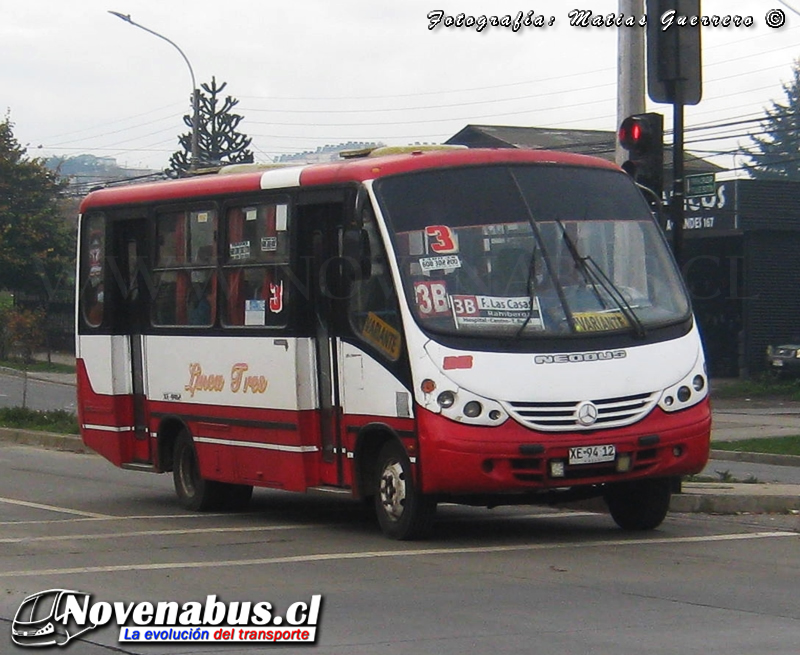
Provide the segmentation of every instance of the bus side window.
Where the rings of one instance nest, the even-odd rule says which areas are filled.
[[[281,268],[289,265],[289,207],[287,201],[230,208],[227,213],[222,294],[222,320],[226,327],[265,327],[278,328],[285,327],[288,322],[288,290]]]
[[[82,311],[83,319],[89,327],[99,327],[103,321],[105,301],[105,243],[106,239],[105,228],[105,217],[101,215],[89,217],[85,228],[83,245],[84,253],[82,259],[86,264],[85,277],[82,296]]]
[[[370,267],[368,277],[356,280],[350,290],[349,305],[349,319],[354,333],[367,342],[390,360],[395,361],[399,359],[402,351],[402,342],[399,311],[396,293],[375,220],[371,210],[367,209],[364,214],[363,228],[369,240]]]
[[[217,215],[214,209],[191,210],[160,214],[156,219],[157,233],[157,247],[154,274],[156,288],[153,304],[152,324],[159,326],[211,326],[215,323],[217,282],[216,275],[216,257]]]

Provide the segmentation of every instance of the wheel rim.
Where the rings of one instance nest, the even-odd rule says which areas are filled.
[[[402,517],[405,508],[406,496],[406,477],[402,465],[396,461],[392,461],[387,463],[382,472],[380,486],[380,497],[382,506],[387,516],[392,520],[397,521]]]

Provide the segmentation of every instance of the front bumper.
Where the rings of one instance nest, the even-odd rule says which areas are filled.
[[[418,420],[422,491],[431,494],[455,494],[510,493],[608,483],[652,477],[671,477],[698,473],[705,467],[709,453],[711,418],[708,398],[698,404],[681,412],[667,413],[657,407],[636,424],[622,428],[574,432],[548,433],[527,429],[511,420],[495,428],[465,426],[420,409]],[[569,464],[569,451],[572,446],[614,446],[614,460],[593,464]],[[553,462],[562,463],[554,467]]]

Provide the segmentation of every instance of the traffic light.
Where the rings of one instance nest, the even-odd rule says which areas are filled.
[[[656,113],[645,113],[630,116],[624,119],[619,129],[618,136],[620,145],[629,152],[629,159],[621,167],[632,176],[637,183],[650,189],[661,199],[663,188],[663,115]]]

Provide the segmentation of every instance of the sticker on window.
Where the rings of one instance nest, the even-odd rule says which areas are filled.
[[[612,311],[610,312],[587,312],[573,313],[573,317],[575,321],[575,327],[577,332],[589,332],[612,331],[626,328],[630,326],[629,321],[621,311]]]
[[[244,326],[265,326],[266,308],[266,300],[245,300]]]
[[[419,264],[423,272],[428,272],[436,270],[444,270],[460,268],[461,266],[461,261],[458,255],[449,255],[445,256],[427,257],[419,259]]]
[[[251,251],[250,246],[250,241],[243,241],[236,243],[231,243],[229,247],[229,254],[231,259],[234,260],[249,259]]]
[[[387,355],[391,359],[396,360],[400,357],[401,351],[401,336],[399,332],[389,324],[370,311],[367,316],[366,320],[362,329],[362,335],[367,341]]]
[[[270,292],[269,305],[270,311],[273,313],[279,313],[283,311],[284,303],[283,304],[284,290],[283,281],[276,284],[271,282],[269,285]]]
[[[439,318],[444,316],[449,317],[450,313],[446,284],[441,281],[420,281],[414,283],[415,296],[418,312],[422,318]]]
[[[470,326],[498,326],[521,325],[526,322],[529,327],[535,329],[544,329],[538,298],[520,297],[509,297],[462,295],[452,295],[451,300],[457,327]]]
[[[459,252],[457,236],[448,226],[442,225],[434,225],[425,227],[425,233],[428,238],[430,251],[437,254],[451,254]]]

